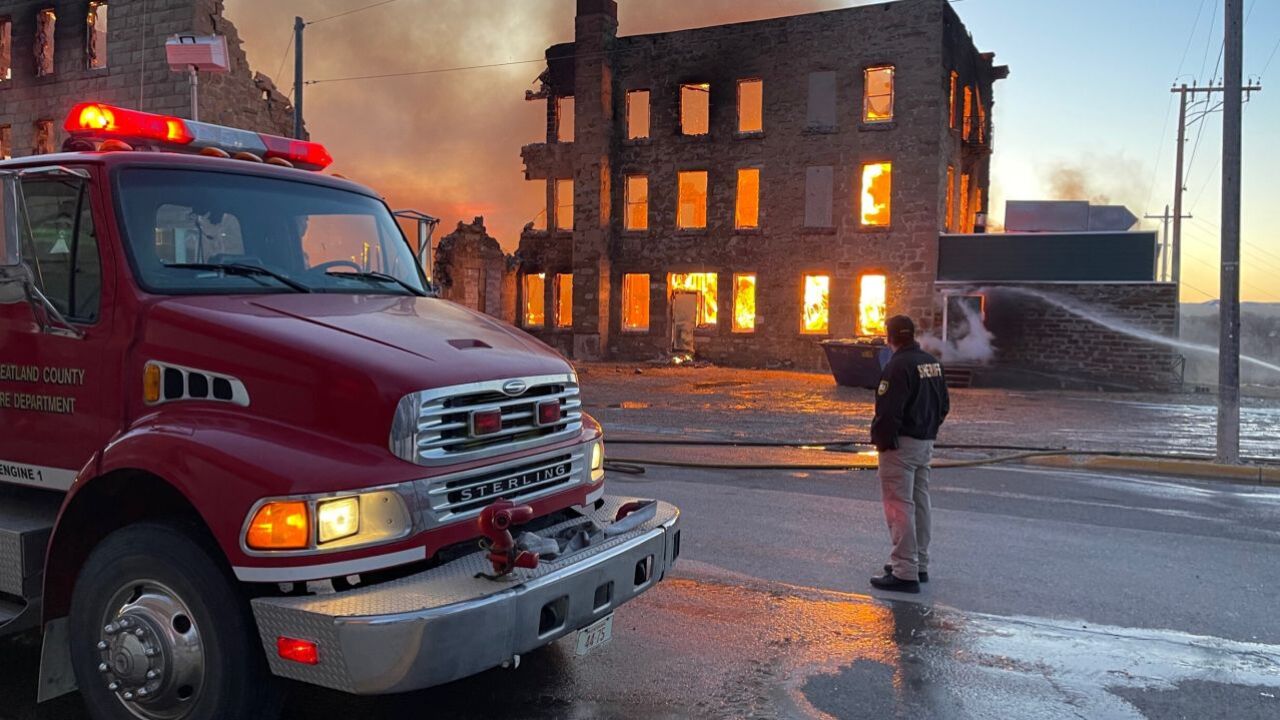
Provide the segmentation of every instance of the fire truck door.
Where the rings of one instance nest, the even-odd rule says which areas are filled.
[[[76,473],[107,440],[113,423],[102,403],[107,389],[118,389],[120,380],[110,381],[102,375],[111,326],[109,272],[105,272],[95,219],[92,187],[87,179],[59,174],[22,180],[26,222],[20,223],[19,246],[26,279],[63,316],[61,320],[19,282],[11,281],[0,287],[0,481],[57,489],[67,489]]]

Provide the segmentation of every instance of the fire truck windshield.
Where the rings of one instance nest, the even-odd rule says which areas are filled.
[[[425,294],[425,281],[414,254],[386,206],[379,200],[354,192],[298,181],[291,181],[246,174],[170,169],[126,168],[119,171],[117,186],[131,262],[145,290],[162,294],[239,294],[269,292],[310,292],[417,295]]]

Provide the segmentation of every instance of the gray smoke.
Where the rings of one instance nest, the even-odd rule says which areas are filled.
[[[994,349],[992,343],[994,336],[984,325],[981,315],[967,304],[959,304],[964,314],[964,320],[957,325],[944,342],[939,334],[930,333],[919,338],[922,347],[939,358],[943,363],[984,364],[994,359]]]

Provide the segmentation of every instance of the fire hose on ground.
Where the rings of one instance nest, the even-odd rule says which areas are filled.
[[[960,460],[940,460],[933,463],[933,468],[961,468],[994,465],[1041,457],[1117,457],[1137,459],[1212,462],[1215,458],[1205,455],[1143,451],[1079,450],[1061,447],[940,443],[934,449],[944,450],[994,451],[1008,453],[991,457]],[[822,471],[875,470],[872,464],[790,463],[730,463],[634,458],[611,458],[606,461],[605,469],[616,473],[636,475],[644,474],[646,466],[676,467],[695,469]],[[746,439],[731,440],[709,439],[612,438],[607,441],[609,445],[642,445],[708,447],[783,448],[843,453],[856,453],[858,448],[871,448],[871,442],[849,440],[819,441],[773,441]],[[1242,460],[1255,464],[1276,464],[1274,459],[1249,457]]]

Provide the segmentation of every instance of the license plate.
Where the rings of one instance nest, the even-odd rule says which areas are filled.
[[[498,497],[531,485],[538,484],[552,485],[569,477],[572,463],[565,462],[551,467],[523,473],[489,482],[484,484],[453,491],[448,494],[449,503],[458,503]]]
[[[578,631],[576,645],[576,651],[579,656],[588,654],[597,648],[609,643],[612,638],[612,629],[613,617],[610,615]]]

